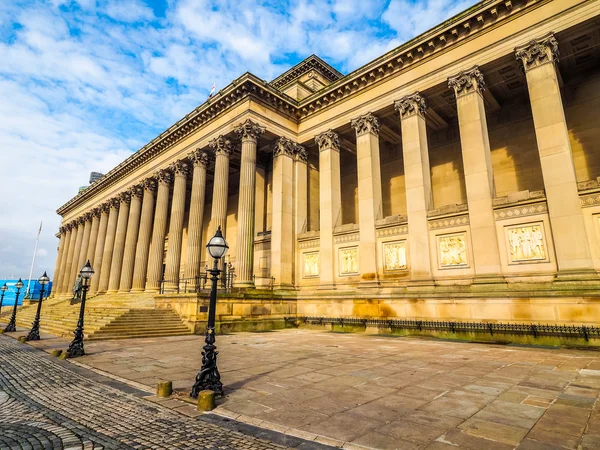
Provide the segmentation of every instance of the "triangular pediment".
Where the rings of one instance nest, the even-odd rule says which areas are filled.
[[[279,76],[270,82],[270,85],[293,98],[300,100],[307,97],[343,77],[344,75],[315,55],[312,55]]]

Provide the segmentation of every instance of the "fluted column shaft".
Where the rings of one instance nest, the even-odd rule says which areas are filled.
[[[72,261],[75,244],[76,236],[76,228],[74,224],[70,224],[68,227],[68,239],[64,257],[63,268],[61,271],[60,288],[60,293],[63,294],[67,292],[67,287],[69,278],[70,270],[72,266]]]
[[[127,229],[130,207],[131,197],[129,192],[125,192],[120,195],[120,204],[115,235],[115,240],[114,245],[107,293],[114,293],[118,292],[122,267]]]
[[[157,189],[156,180],[152,179],[148,179],[144,181],[144,191],[138,239],[135,257],[135,263],[133,279],[132,292],[141,292],[145,289],[148,264],[148,258],[152,233],[154,209],[155,195]]]
[[[79,272],[81,268],[79,265],[79,260],[82,244],[85,226],[83,219],[78,219],[77,232],[72,259],[72,263],[70,269],[67,286],[67,292],[71,292],[74,286]]]
[[[169,230],[169,240],[167,250],[167,256],[165,273],[166,287],[170,289],[178,288],[180,275],[181,253],[186,196],[186,190],[188,167],[188,163],[180,161],[172,165],[171,169],[174,175],[174,183]]]
[[[163,277],[163,268],[165,239],[167,228],[169,198],[170,186],[172,183],[172,175],[167,171],[163,171],[158,174],[158,191],[157,195],[152,238],[151,242],[145,292],[158,292],[160,289],[160,282]]]
[[[100,210],[96,208],[92,213],[91,231],[90,232],[89,242],[87,248],[85,261],[89,260],[91,265],[94,262],[96,245],[97,245],[98,233],[100,222]]]
[[[120,202],[118,198],[116,198],[111,200],[105,242],[103,252],[101,268],[99,275],[98,293],[104,293],[108,291],[110,277],[113,254],[119,213],[119,206]]]
[[[65,227],[60,227],[60,235],[59,242],[58,251],[54,273],[53,277],[53,281],[52,294],[54,295],[60,292],[60,279],[65,252],[65,248],[67,245],[67,232]]]
[[[296,144],[296,149],[294,161],[293,197],[294,203],[294,212],[293,237],[294,250],[297,250],[298,235],[307,231],[308,209],[308,154],[304,147]],[[294,259],[297,265],[294,271],[295,277],[293,282],[297,285],[299,280],[302,276],[302,262],[297,260],[299,255],[295,254]]]
[[[119,285],[119,292],[129,292],[132,286],[133,275],[136,249],[139,231],[143,191],[143,187],[139,185],[132,187],[130,192],[131,196],[131,203],[129,211],[122,266]]]
[[[187,259],[185,269],[187,278],[194,278],[199,275],[202,256],[202,234],[204,210],[206,183],[206,173],[208,162],[208,153],[199,150],[192,153],[190,157],[193,163],[192,187],[188,228]]]
[[[86,257],[91,233],[92,217],[91,213],[84,216],[85,223],[84,221],[83,235],[81,245],[81,249],[77,260],[76,273],[76,279],[79,273],[79,272],[86,262]]]
[[[92,262],[92,266],[95,271],[95,276],[92,276],[89,293],[92,294],[97,294],[100,282],[100,278],[102,271],[103,260],[108,224],[110,207],[107,202],[100,207],[100,217],[96,242],[94,253],[94,258]]]

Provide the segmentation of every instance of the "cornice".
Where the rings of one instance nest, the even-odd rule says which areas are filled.
[[[272,86],[278,89],[282,89],[292,82],[311,70],[315,69],[331,82],[336,81],[345,76],[317,56],[313,54],[276,78],[268,83]]]

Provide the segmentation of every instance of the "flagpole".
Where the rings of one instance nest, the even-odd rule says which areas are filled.
[[[37,250],[42,227],[42,222],[40,222],[40,225],[36,239],[35,248],[34,247],[33,257],[28,280],[27,289],[24,298],[30,298],[31,296],[30,289],[30,285],[34,266],[37,253]]]

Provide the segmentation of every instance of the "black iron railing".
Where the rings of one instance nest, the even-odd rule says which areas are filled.
[[[485,333],[491,335],[524,335],[536,337],[547,336],[569,338],[582,338],[588,341],[592,339],[600,339],[600,327],[596,326],[578,325],[528,324],[470,322],[385,319],[340,318],[320,317],[289,317],[284,320],[292,324],[299,322],[304,324],[321,325],[356,326],[386,328],[393,330],[436,331],[455,333]]]
[[[210,280],[210,275],[206,272],[201,272],[196,278],[180,278],[176,280],[161,280],[160,285],[160,294],[190,294],[204,292],[209,292],[211,287]],[[232,292],[233,284],[235,277],[235,273],[233,268],[229,268],[219,277],[221,282],[217,283],[217,289],[227,292]]]
[[[275,281],[275,277],[273,276],[263,276],[253,275],[253,279],[254,285],[255,287],[264,289],[265,288],[273,290]],[[269,281],[267,285],[261,284],[260,287],[257,283],[257,280],[262,280],[264,279],[268,279]]]

